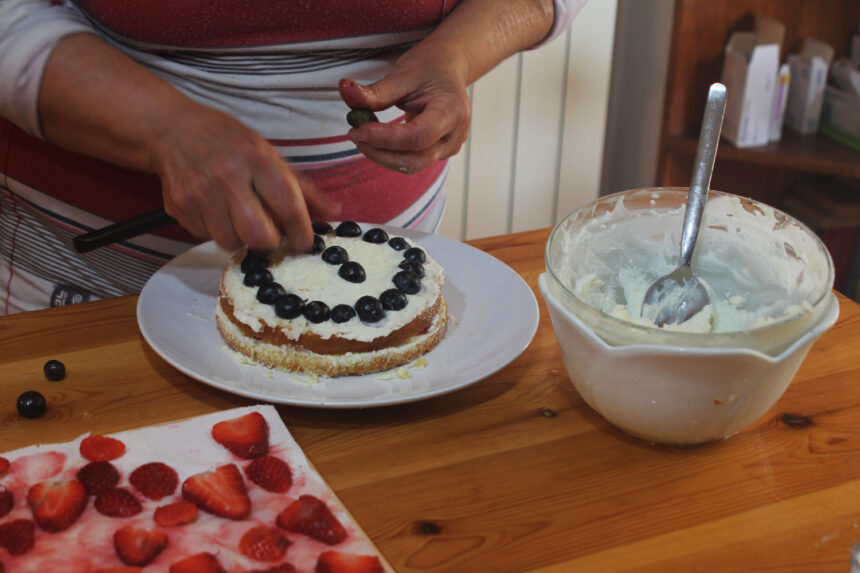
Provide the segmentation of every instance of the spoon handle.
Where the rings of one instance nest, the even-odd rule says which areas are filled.
[[[680,264],[686,266],[690,265],[707,197],[717,150],[726,103],[726,87],[718,82],[710,85],[694,165],[681,239],[680,258]]]

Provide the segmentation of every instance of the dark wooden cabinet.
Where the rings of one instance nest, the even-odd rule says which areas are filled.
[[[676,0],[658,162],[657,178],[660,185],[688,185],[708,86],[721,78],[724,46],[734,30],[752,30],[755,13],[761,12],[777,19],[785,25],[785,35],[781,51],[781,62],[787,54],[799,51],[803,38],[812,37],[828,42],[834,47],[837,58],[848,55],[850,40],[860,21],[860,0]],[[711,187],[749,197],[778,206],[781,195],[798,181],[811,175],[835,176],[860,180],[860,153],[820,135],[800,135],[786,128],[780,141],[761,148],[740,149],[723,140],[720,144]]]

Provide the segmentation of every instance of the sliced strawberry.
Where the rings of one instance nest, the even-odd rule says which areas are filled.
[[[142,507],[139,501],[131,492],[124,488],[111,488],[100,493],[96,498],[94,504],[97,511],[102,514],[111,517],[129,517],[137,514],[142,511]]]
[[[322,553],[319,558],[315,568],[315,573],[384,573],[384,570],[378,557],[374,556],[351,554],[328,550]]]
[[[125,453],[125,444],[117,439],[105,436],[97,435],[91,435],[81,441],[80,448],[80,454],[86,459],[90,461],[111,461],[120,457]]]
[[[118,529],[114,535],[114,546],[118,556],[125,564],[144,567],[155,559],[168,544],[168,535],[160,531],[135,527],[129,525]]]
[[[170,566],[169,573],[226,573],[226,571],[221,565],[217,558],[213,554],[206,552],[202,552],[180,560],[174,563]]]
[[[292,565],[288,563],[284,563],[262,570],[254,570],[248,573],[296,573],[296,569]]]
[[[196,505],[187,501],[178,501],[157,508],[154,513],[154,521],[161,526],[169,527],[183,525],[190,523],[196,520],[198,515],[198,510]]]
[[[217,423],[212,427],[212,435],[215,440],[237,456],[244,459],[253,459],[268,453],[269,445],[268,439],[269,435],[269,427],[264,417],[258,412],[252,412],[243,416]]]
[[[35,521],[43,531],[56,532],[65,530],[77,520],[86,507],[87,499],[87,493],[82,483],[77,480],[57,480],[37,483],[30,488],[28,492],[27,501],[32,511]]]
[[[243,554],[252,559],[259,561],[277,561],[283,557],[287,549],[292,543],[283,532],[275,528],[266,526],[255,526],[246,532],[239,541],[239,549]]]
[[[34,546],[34,540],[35,526],[33,521],[25,519],[17,519],[6,523],[0,524],[0,547],[5,548],[11,555],[20,555],[29,551]]]
[[[252,461],[245,469],[247,477],[253,482],[269,492],[278,493],[283,493],[289,490],[292,484],[292,473],[287,463],[281,459],[271,455],[265,455]]]
[[[84,485],[85,489],[89,495],[96,495],[104,491],[115,487],[120,478],[120,473],[110,462],[104,461],[95,461],[87,464],[80,469],[76,474],[79,481]]]
[[[306,535],[329,545],[334,545],[344,540],[347,536],[346,530],[323,501],[311,495],[302,495],[282,511],[276,518],[276,525],[281,528]]]
[[[174,493],[178,485],[178,476],[175,470],[169,466],[161,462],[151,462],[138,467],[130,475],[129,479],[130,483],[146,497],[155,500],[159,500]]]
[[[11,464],[10,464],[9,460],[4,457],[0,456],[0,477],[2,477],[8,470]]]
[[[12,492],[4,486],[0,484],[0,519],[6,515],[10,512],[14,505],[14,498]]]
[[[219,516],[237,520],[245,519],[251,512],[251,503],[246,491],[243,479],[239,470],[234,464],[226,464],[211,471],[203,472],[193,475],[186,479],[182,486],[182,494],[185,499],[196,504],[199,508]]]
[[[117,567],[113,567],[102,569],[97,570],[91,573],[142,573],[142,569],[140,567],[132,566],[119,566]]]

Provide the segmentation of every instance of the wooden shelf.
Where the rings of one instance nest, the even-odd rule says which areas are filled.
[[[801,135],[786,129],[780,141],[762,147],[741,149],[724,140],[720,142],[717,158],[723,161],[744,162],[784,169],[849,178],[860,178],[860,153],[821,135]],[[666,139],[666,151],[693,156],[696,151],[698,136],[694,135],[671,136]]]

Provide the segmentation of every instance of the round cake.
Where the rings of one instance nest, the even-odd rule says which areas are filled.
[[[314,247],[311,253],[290,256],[284,247],[265,252],[243,249],[234,254],[223,271],[215,314],[219,330],[231,348],[269,367],[328,376],[360,375],[389,369],[416,359],[437,345],[447,329],[447,306],[442,296],[443,270],[424,250],[405,237],[391,236],[381,227],[365,228],[355,222],[343,221],[335,227],[328,223],[314,222]]]

